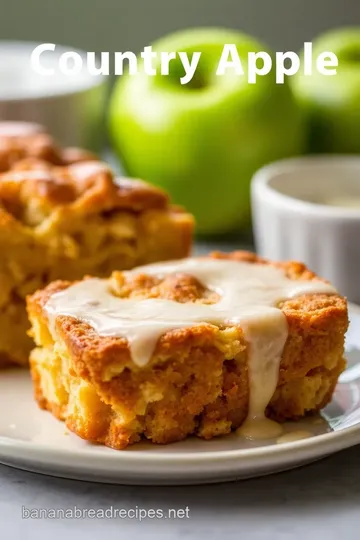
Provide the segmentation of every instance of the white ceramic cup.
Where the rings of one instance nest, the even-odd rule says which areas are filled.
[[[303,262],[313,271],[332,282],[342,294],[352,301],[360,304],[360,156],[313,156],[286,160],[269,165],[258,171],[252,180],[252,200],[253,224],[256,248],[259,255],[276,260],[295,260]]]
[[[81,57],[85,60],[85,53],[70,47],[64,47],[56,45],[55,51],[46,51],[41,56],[41,63],[48,69],[54,69],[54,75],[41,75],[34,70],[30,60],[31,54],[39,43],[7,41],[0,41],[0,121],[22,121],[40,123],[64,146],[77,146],[99,151],[104,141],[104,109],[107,92],[107,81],[105,76],[92,76],[87,72],[85,62],[82,71],[74,75],[64,75],[57,68],[60,56],[65,52],[72,51],[79,53]]]

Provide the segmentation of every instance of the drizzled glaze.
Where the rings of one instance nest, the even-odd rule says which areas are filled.
[[[240,325],[249,346],[248,362],[250,395],[248,417],[239,431],[247,438],[267,438],[281,435],[281,429],[278,424],[265,418],[265,410],[277,386],[280,360],[288,334],[286,316],[276,307],[280,302],[300,295],[321,293],[334,294],[337,290],[320,280],[289,280],[280,269],[272,266],[225,260],[209,259],[185,259],[180,261],[150,265],[125,273],[129,275],[144,273],[162,278],[170,274],[184,273],[193,276],[206,287],[218,293],[221,299],[215,304],[181,303],[164,299],[124,299],[116,297],[109,292],[107,280],[93,279],[82,281],[51,297],[45,307],[49,320],[51,331],[55,332],[55,318],[60,315],[66,315],[85,321],[101,335],[127,338],[134,363],[143,366],[149,361],[160,336],[171,330],[207,323],[218,325]]]

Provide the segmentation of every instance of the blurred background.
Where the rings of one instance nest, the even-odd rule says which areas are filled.
[[[139,177],[164,189],[175,203],[187,208],[196,218],[198,235],[213,237],[240,231],[246,234],[251,230],[250,182],[255,172],[268,163],[290,157],[316,153],[360,153],[360,3],[353,0],[108,0],[0,0],[0,120],[23,120],[43,123],[61,144],[83,146],[103,154],[117,170],[133,177]],[[196,73],[201,79],[185,88],[179,84],[179,61],[169,77],[120,76],[110,98],[114,77],[90,77],[87,72],[72,82],[65,76],[35,77],[29,59],[36,43],[54,43],[70,50],[109,52],[112,68],[114,52],[139,52],[153,41],[169,35],[159,50],[205,50]],[[301,71],[294,77],[286,77],[285,85],[277,85],[272,74],[259,78],[255,88],[233,73],[221,80],[214,74],[224,43],[235,43],[247,61],[247,52],[264,50],[264,44],[274,51],[300,51],[306,41],[314,41],[314,57],[325,51],[333,51],[339,58],[338,75],[328,78],[314,71],[314,76],[304,77]],[[233,29],[236,33],[222,33],[212,29],[205,35],[201,30],[189,36],[186,30],[200,27]],[[19,52],[6,40],[33,42]],[[247,33],[255,41],[247,42],[236,30]],[[185,31],[173,41],[172,33]]]
[[[207,26],[223,26],[240,29],[266,41],[273,49],[283,50],[299,49],[305,41],[312,39],[318,34],[330,28],[360,23],[360,2],[352,0],[95,0],[0,0],[1,13],[0,22],[0,39],[29,40],[60,43],[84,49],[88,51],[118,51],[131,50],[136,52],[155,39],[173,31],[188,27]]]

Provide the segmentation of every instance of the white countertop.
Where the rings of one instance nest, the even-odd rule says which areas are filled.
[[[35,474],[0,466],[0,507],[1,537],[5,540],[22,539],[33,540],[57,540],[64,539],[91,540],[101,538],[108,540],[136,539],[157,540],[185,539],[190,540],[210,539],[262,540],[266,539],[333,540],[354,540],[359,538],[360,520],[360,450],[358,446],[302,468],[276,475],[240,482],[207,486],[171,487],[134,487],[98,484],[60,479]],[[137,507],[147,509],[189,508],[189,519],[146,519],[142,521],[129,519],[22,519],[22,506],[29,508],[107,508],[112,507],[129,509]]]

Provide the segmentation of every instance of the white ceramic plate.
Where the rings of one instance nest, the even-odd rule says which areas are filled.
[[[340,379],[333,401],[323,412],[323,417],[310,418],[299,423],[288,423],[286,431],[305,430],[313,433],[312,437],[294,442],[279,444],[275,441],[247,442],[236,434],[208,441],[192,438],[180,443],[163,446],[141,443],[123,451],[117,451],[87,443],[67,431],[64,424],[54,419],[49,413],[39,410],[32,397],[32,389],[29,373],[21,370],[10,370],[0,375],[0,462],[18,468],[56,476],[121,484],[147,484],[158,485],[193,484],[225,481],[264,475],[296,467],[354,445],[360,443],[360,307],[350,306],[351,323],[347,338],[347,349],[348,367]]]

